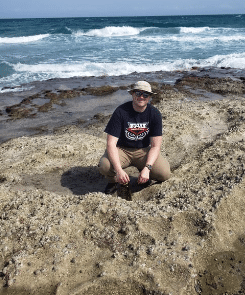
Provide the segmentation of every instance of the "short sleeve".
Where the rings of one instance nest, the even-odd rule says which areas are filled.
[[[152,108],[151,117],[151,128],[150,135],[151,137],[162,136],[162,117],[160,111],[155,108]]]
[[[117,109],[112,115],[105,129],[105,132],[108,134],[118,138],[120,137],[122,125],[122,120],[121,120],[119,115],[117,111]]]

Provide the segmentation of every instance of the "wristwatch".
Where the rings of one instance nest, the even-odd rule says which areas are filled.
[[[150,171],[152,169],[152,165],[148,164],[146,164],[145,167],[147,167]]]

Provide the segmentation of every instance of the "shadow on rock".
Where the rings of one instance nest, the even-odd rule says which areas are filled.
[[[107,180],[99,172],[96,166],[89,166],[87,167],[73,167],[67,171],[62,174],[61,179],[61,186],[67,188],[71,190],[73,194],[78,195],[83,195],[87,193],[103,192],[107,184]],[[130,188],[132,193],[138,192],[146,188],[148,185],[140,185],[137,183],[137,179],[134,175],[130,175]],[[152,185],[158,182],[152,182],[151,185]]]
[[[214,255],[210,256],[205,270],[201,272],[199,272],[196,286],[195,287],[197,293],[200,294],[220,295],[225,294],[245,294],[245,261],[244,257],[245,243],[245,235],[243,235],[238,237],[234,244],[234,249],[231,251],[227,251],[215,253]]]
[[[29,289],[28,287],[24,288],[16,288],[12,286],[10,288],[7,286],[6,286],[1,289],[0,290],[0,294],[3,295],[17,295],[15,294],[22,295],[28,295],[26,294],[33,295],[46,295],[48,294],[53,295],[57,295],[57,289],[59,285],[58,283],[56,286],[43,286],[38,287],[34,290]]]
[[[128,295],[132,294],[137,295],[164,295],[167,293],[164,293],[159,290],[155,290],[152,288],[148,289],[142,284],[136,281],[134,281],[130,279],[123,281],[119,279],[112,278],[108,278],[106,279],[102,279],[95,281],[82,284],[70,293],[72,295],[99,295],[111,295],[115,294],[122,295]]]
[[[74,167],[64,173],[61,178],[61,185],[68,188],[76,195],[83,195],[87,193],[94,192],[103,192],[107,182],[106,182],[105,178],[101,175],[97,169],[97,166],[90,166],[88,167]]]

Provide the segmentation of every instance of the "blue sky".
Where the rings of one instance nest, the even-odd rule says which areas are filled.
[[[49,0],[0,0],[0,18],[51,17],[75,17],[108,16],[131,16],[164,15],[182,15],[205,14],[245,14],[245,0],[140,0],[125,0],[121,1],[113,0]]]

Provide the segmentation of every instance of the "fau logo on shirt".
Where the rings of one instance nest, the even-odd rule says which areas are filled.
[[[132,123],[128,122],[128,128],[126,128],[125,132],[126,138],[128,138],[130,140],[139,141],[137,140],[142,140],[149,132],[149,126],[148,128],[149,122],[143,123]]]

